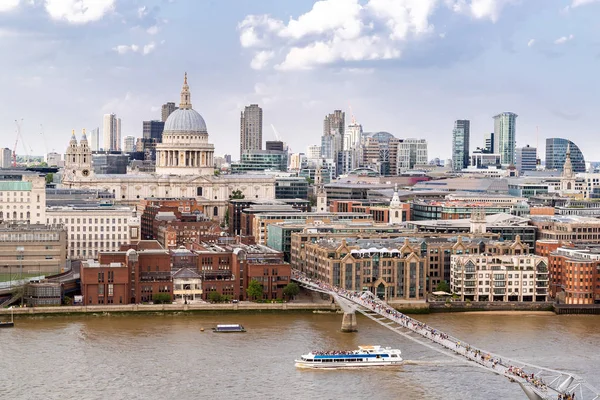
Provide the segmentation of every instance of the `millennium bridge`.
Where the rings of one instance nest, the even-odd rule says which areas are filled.
[[[461,340],[427,325],[396,310],[369,292],[353,292],[338,288],[310,278],[298,271],[293,271],[292,279],[304,288],[330,296],[334,299],[344,313],[342,321],[342,332],[357,332],[356,311],[386,328],[412,341],[457,360],[502,376],[513,382],[517,382],[530,400],[554,400],[559,399],[572,400],[600,400],[600,391],[588,384],[585,380],[570,373],[539,366],[509,358],[472,346]]]

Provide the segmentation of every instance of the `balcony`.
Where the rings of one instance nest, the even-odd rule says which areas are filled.
[[[494,281],[493,284],[494,287],[506,287],[506,281]]]
[[[167,282],[172,280],[172,276],[170,271],[166,271],[168,272],[141,272],[140,275],[140,282]]]

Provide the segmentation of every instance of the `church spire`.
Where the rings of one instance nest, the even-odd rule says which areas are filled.
[[[182,109],[192,109],[191,98],[191,96],[189,88],[187,81],[187,72],[185,72],[184,77],[184,81],[181,93],[181,99],[179,108]]]

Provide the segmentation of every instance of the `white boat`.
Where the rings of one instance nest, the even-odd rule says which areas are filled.
[[[295,366],[299,368],[343,368],[366,367],[378,367],[399,365],[402,363],[401,350],[376,345],[374,346],[359,346],[359,350],[347,351],[322,351],[311,352],[300,357],[300,359],[295,360]]]

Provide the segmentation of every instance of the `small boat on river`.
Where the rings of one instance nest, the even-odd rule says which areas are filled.
[[[238,324],[221,324],[223,325],[218,325],[214,328],[212,328],[212,331],[216,333],[235,333],[246,332],[245,328],[242,325]]]
[[[295,360],[295,366],[299,368],[343,368],[366,367],[378,367],[400,365],[402,361],[400,349],[393,349],[376,345],[377,346],[359,346],[359,350],[345,351],[314,351],[300,357],[300,359]]]

